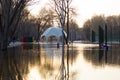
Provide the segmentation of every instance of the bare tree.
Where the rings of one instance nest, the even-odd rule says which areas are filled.
[[[47,28],[53,25],[54,21],[55,16],[56,17],[54,14],[54,12],[50,9],[46,9],[45,8],[41,9],[41,11],[39,13],[37,21],[38,27],[38,35],[37,40],[38,40],[40,36],[46,28]]]
[[[64,6],[63,10],[64,12],[63,11],[64,17],[64,23],[63,21],[64,25],[64,27],[66,23],[66,27],[68,28],[66,28],[67,34],[66,43],[68,43],[69,37],[69,23],[70,17],[71,15],[69,14],[74,14],[75,16],[75,10],[74,12],[75,8],[74,10],[71,6],[70,7],[72,0],[64,0],[64,4],[63,2]],[[51,5],[54,9],[57,15],[58,15],[58,19],[61,25],[62,25],[62,16],[61,12],[62,8],[62,0],[50,0],[51,4],[55,4],[53,6]]]
[[[92,21],[88,20],[84,23],[83,27],[84,26],[82,30],[84,30],[82,32],[84,33],[83,36],[84,39],[89,40],[90,40],[90,31],[92,27],[91,26],[91,22]]]
[[[46,8],[42,8],[40,11],[38,16],[37,17],[30,15],[28,11],[25,9],[24,10],[22,13],[22,17],[21,15],[22,18],[19,24],[19,28],[17,30],[18,34],[16,34],[16,36],[19,35],[19,39],[21,39],[23,36],[28,37],[29,36],[30,37],[34,37],[34,39],[38,41],[43,31],[47,28],[51,26],[52,26],[53,22],[53,20],[55,16],[53,11],[47,8],[46,10]]]
[[[105,30],[105,25],[107,25],[107,37],[108,41],[111,41],[111,45],[113,41],[119,41],[120,40],[119,37],[120,39],[119,33],[120,35],[120,28],[119,30],[120,26],[120,16],[118,15],[119,16],[115,15],[106,17],[102,15],[99,16],[95,16],[85,22],[83,26],[83,33],[85,37],[85,39],[89,40],[90,38],[90,34],[91,30],[95,31],[96,35],[96,37],[98,37],[99,31],[99,27],[100,25],[102,29]]]
[[[1,30],[0,33],[2,38],[1,43],[1,49],[7,49],[7,47],[9,43],[13,38],[15,33],[16,32],[18,23],[21,18],[21,14],[24,8],[31,3],[32,3],[32,0],[0,0],[1,5],[2,9],[1,23],[0,30]]]

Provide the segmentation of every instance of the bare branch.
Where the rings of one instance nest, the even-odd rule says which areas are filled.
[[[7,48],[7,43],[10,42],[8,41],[12,39],[13,38],[9,36],[13,36],[15,33],[18,26],[17,26],[21,18],[21,14],[23,10],[28,4],[33,3],[30,1],[34,1],[32,0],[0,0],[1,5],[2,9],[1,25],[0,30],[1,28],[1,34],[3,38],[2,41],[2,46],[3,48]]]

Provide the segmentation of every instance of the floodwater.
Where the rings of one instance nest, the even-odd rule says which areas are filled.
[[[56,44],[48,43],[50,44],[40,44],[40,46],[39,46],[36,44],[24,44],[20,46],[12,48],[9,48],[8,51],[2,52],[0,54],[0,80],[119,80],[120,78],[120,46],[115,46],[109,47],[108,51],[104,49],[99,49],[98,45],[94,44],[88,44],[74,43],[69,46],[65,46],[64,53],[64,58],[63,58],[61,45],[58,49]]]

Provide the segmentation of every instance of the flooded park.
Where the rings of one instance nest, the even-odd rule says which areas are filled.
[[[116,46],[109,46],[109,48],[108,50],[102,49],[104,48],[100,49],[99,48],[98,44],[84,44],[80,42],[75,42],[67,46],[65,45],[64,53],[64,57],[62,61],[62,44],[58,49],[57,46],[55,43],[27,43],[19,45],[19,46],[8,48],[8,50],[0,53],[0,80],[111,80],[120,79],[120,52],[120,46],[114,45]],[[63,65],[64,63],[64,67]],[[64,72],[64,76],[63,74]]]
[[[120,80],[120,0],[0,0],[0,80]]]

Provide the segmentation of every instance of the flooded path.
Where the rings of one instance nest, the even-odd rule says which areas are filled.
[[[62,70],[62,48],[57,48],[56,44],[40,44],[40,46],[39,46],[36,44],[25,44],[17,47],[11,48],[8,49],[8,51],[2,52],[0,54],[0,80],[111,80],[120,79],[120,46],[110,47],[108,51],[107,51],[103,49],[99,49],[99,48],[97,45],[93,44],[87,44],[73,43],[75,44],[68,46],[70,47],[65,47],[64,62],[64,67]],[[62,75],[63,73],[64,71],[64,76]],[[61,78],[63,77],[64,79]]]

